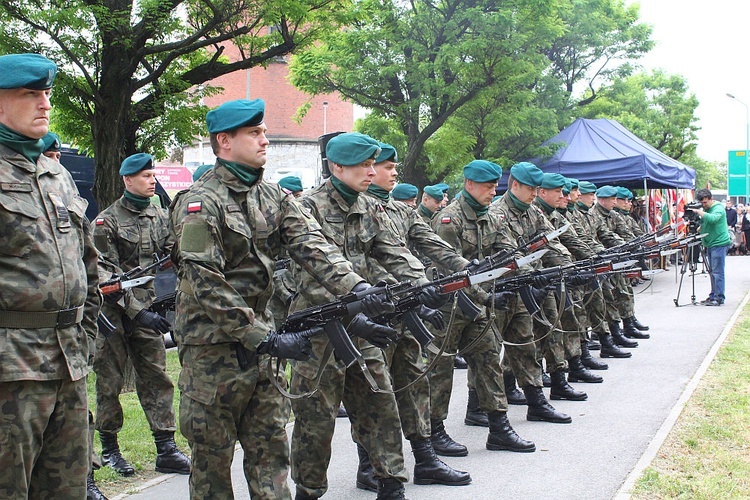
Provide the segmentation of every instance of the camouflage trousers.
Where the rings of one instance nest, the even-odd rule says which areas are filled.
[[[558,320],[559,309],[558,302],[554,294],[549,292],[543,304],[541,304],[544,316],[549,324],[544,323],[539,320],[542,318],[533,318],[533,328],[534,338],[539,340],[538,344],[537,355],[541,362],[542,356],[546,362],[546,368],[549,373],[566,369],[567,365],[565,356],[564,341],[564,333]]]
[[[508,306],[508,312],[495,321],[502,336],[505,346],[505,357],[509,366],[516,378],[520,387],[530,386],[542,387],[542,367],[537,352],[540,348],[534,334],[531,316],[517,294],[511,300]]]
[[[82,499],[86,497],[86,478],[91,462],[88,437],[88,415],[86,382],[84,378],[78,381],[62,380],[40,381],[18,381],[0,382],[0,420],[0,498],[15,499],[47,499],[70,498]]]
[[[430,419],[431,412],[430,405],[430,388],[428,378],[424,377],[406,389],[396,393],[396,398],[402,430],[405,437],[409,440],[421,438],[429,438],[431,434]],[[395,389],[400,389],[415,381],[424,374],[425,366],[420,344],[410,333],[406,332],[402,338],[384,350],[385,358]]]
[[[590,327],[594,333],[610,334],[607,318],[607,307],[603,290],[599,287],[593,288],[588,287],[584,293],[583,306],[586,321],[585,326]]]
[[[567,290],[568,298],[570,307],[564,309],[561,319],[560,326],[563,331],[563,341],[565,357],[566,360],[581,355],[581,341],[585,339],[585,330],[578,318],[585,314],[583,311],[583,292],[578,286]]]
[[[291,448],[291,473],[298,493],[315,497],[323,496],[328,489],[327,473],[332,451],[332,442],[338,408],[343,403],[349,416],[353,439],[367,450],[377,478],[394,478],[404,482],[409,481],[404,464],[400,419],[395,396],[391,393],[392,385],[382,350],[360,339],[354,339],[363,355],[367,368],[382,392],[373,392],[358,364],[344,368],[331,357],[327,360],[318,390],[310,397],[292,400],[292,407],[295,417]],[[314,378],[303,375],[293,363],[291,391],[296,394],[312,391],[316,385]]]
[[[629,318],[635,315],[634,308],[635,310],[634,292],[631,284],[626,279],[619,275],[620,281],[617,287],[612,291],[618,312],[621,318]]]
[[[439,349],[445,341],[445,353],[455,353],[459,350],[469,366],[469,387],[476,389],[480,408],[484,411],[507,411],[508,405],[503,382],[500,349],[497,339],[497,332],[494,325],[487,330],[488,319],[482,317],[472,322],[458,313],[448,332],[440,332],[429,326],[435,337],[432,345]],[[439,358],[429,376],[430,392],[430,410],[433,418],[437,420],[446,420],[453,386],[454,355],[443,356]],[[436,354],[428,350],[428,363],[435,361]]]
[[[127,358],[131,359],[136,375],[136,391],[152,432],[176,430],[175,415],[173,406],[174,386],[166,372],[166,351],[162,335],[154,330],[134,325],[130,319],[119,314],[113,314],[109,308],[103,308],[108,317],[118,329],[106,338],[101,332],[97,338],[97,347],[93,367],[97,376],[96,385],[97,402],[96,429],[101,432],[118,433],[123,427],[123,413],[119,398],[123,387]]]
[[[251,498],[257,499],[287,499],[291,497],[287,483],[289,464],[289,447],[285,426],[289,419],[290,404],[272,384],[267,371],[268,356],[251,357],[250,367],[244,371],[239,368],[235,344],[217,344],[213,345],[183,345],[179,346],[182,369],[179,377],[180,399],[180,428],[191,448],[192,467],[189,482],[191,499],[234,498],[230,472],[238,439],[244,451],[243,468]],[[283,366],[276,378],[281,387],[286,387],[286,377]]]
[[[615,296],[615,288],[606,287],[606,283],[602,290],[604,301],[606,306],[605,311],[605,318],[607,322],[618,322],[622,320],[619,313]],[[616,286],[616,282],[611,283]]]

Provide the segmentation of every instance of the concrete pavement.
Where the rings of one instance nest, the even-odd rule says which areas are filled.
[[[630,359],[608,359],[609,370],[599,372],[605,379],[604,384],[574,384],[577,389],[586,391],[590,398],[584,402],[554,401],[553,406],[573,416],[573,424],[555,424],[525,421],[525,407],[513,406],[508,410],[511,423],[521,437],[536,442],[537,452],[529,454],[487,451],[484,447],[488,429],[464,426],[463,421],[467,396],[465,370],[456,370],[450,414],[445,426],[452,437],[469,448],[469,457],[443,459],[455,468],[470,471],[473,483],[462,487],[406,485],[407,497],[413,500],[516,498],[553,499],[598,499],[625,498],[639,472],[646,466],[668,432],[702,372],[709,363],[750,289],[750,257],[727,257],[727,303],[719,308],[691,304],[694,284],[689,272],[682,275],[674,268],[653,278],[651,286],[641,285],[635,288],[638,319],[650,326],[651,339],[641,341]],[[338,419],[333,447],[334,452],[328,474],[330,486],[325,498],[335,500],[373,499],[376,495],[355,488],[357,453],[350,437],[348,419]],[[119,499],[188,499],[187,476],[165,475],[152,481],[137,493],[115,497]],[[233,484],[236,499],[250,499],[242,471],[242,451],[238,447],[233,467]],[[700,273],[700,264],[694,279],[696,301],[706,298],[710,289],[709,275]],[[414,464],[408,442],[404,442],[405,459],[410,473]],[[683,280],[679,298],[680,307],[674,306],[681,275]]]

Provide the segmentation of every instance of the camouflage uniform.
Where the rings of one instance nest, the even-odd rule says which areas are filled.
[[[471,376],[470,386],[476,389],[480,408],[486,412],[498,411],[506,412],[508,407],[504,388],[498,339],[489,322],[488,314],[482,313],[474,322],[457,310],[451,329],[447,332],[436,332],[435,345],[442,345],[448,335],[445,352],[454,353],[473,344],[471,349],[463,354],[469,365]],[[508,237],[507,227],[501,218],[495,217],[490,213],[478,216],[462,195],[445,208],[433,219],[432,226],[436,234],[454,248],[467,259],[481,259],[503,249],[514,248],[513,242]],[[432,416],[437,420],[447,419],[453,379],[454,356],[441,356],[429,378]],[[467,292],[476,303],[484,304],[489,297],[489,292],[479,287],[474,287]],[[450,314],[451,304],[443,308],[444,314]],[[430,354],[430,361],[434,360],[434,354]],[[497,309],[496,314],[502,315],[502,311]]]
[[[96,388],[97,397],[96,430],[116,435],[123,427],[123,411],[119,399],[123,387],[127,358],[131,359],[136,375],[136,388],[138,396],[152,432],[177,430],[173,405],[174,386],[166,372],[166,352],[162,334],[152,329],[137,324],[132,320],[141,310],[146,309],[153,303],[156,295],[153,280],[145,284],[125,291],[121,299],[115,304],[105,301],[101,311],[116,327],[116,331],[107,336],[100,332],[97,341],[97,353],[94,363],[94,370],[97,375]],[[167,210],[151,205],[141,210],[123,196],[99,214],[92,224],[95,244],[100,253],[100,272],[103,283],[114,273],[119,274],[152,264],[155,254],[161,256],[170,253],[173,243],[169,233]]]
[[[175,332],[182,368],[179,378],[180,398],[180,427],[192,449],[191,498],[232,498],[231,469],[235,444],[239,439],[245,454],[243,468],[252,498],[289,498],[287,482],[289,449],[285,428],[289,415],[289,404],[272,384],[266,369],[270,357],[256,354],[256,348],[274,327],[273,318],[267,306],[273,293],[273,263],[284,247],[291,257],[315,275],[321,284],[335,294],[345,294],[362,280],[336,249],[323,239],[319,226],[291,195],[287,195],[276,185],[259,180],[250,186],[242,182],[219,162],[187,190],[178,194],[171,207],[171,228],[176,241],[172,255],[177,267],[178,285],[176,304]],[[281,387],[287,382],[282,371],[276,378]],[[240,366],[238,355],[248,355],[247,365]]]
[[[517,296],[504,324],[499,324],[504,340],[520,345],[506,344],[508,362],[520,386],[542,387],[542,369],[538,353],[542,351],[543,345],[536,345],[540,338],[549,328],[534,328],[530,314]],[[541,210],[533,205],[524,211],[517,209],[507,192],[490,206],[490,212],[504,219],[508,227],[509,236],[516,245],[521,239],[527,241],[540,231],[548,232],[554,229],[545,218]],[[548,266],[565,256],[570,259],[569,252],[555,240],[547,244],[551,251],[544,258]],[[559,348],[550,352],[553,357],[551,361],[554,367],[565,366],[563,351]],[[545,310],[545,315],[554,307],[547,302]],[[551,365],[548,370],[555,371]]]
[[[85,215],[86,201],[80,197],[70,174],[58,163],[42,155],[35,164],[18,153],[0,144],[0,273],[2,277],[2,292],[0,296],[0,326],[3,332],[0,353],[0,419],[0,498],[84,498],[86,494],[86,477],[91,461],[88,444],[88,418],[86,376],[89,371],[89,340],[92,346],[97,331],[96,322],[101,299],[98,289],[97,255]]]
[[[391,199],[384,201],[374,196],[370,195],[382,205],[393,223],[397,234],[408,246],[449,272],[456,272],[465,268],[470,263],[458,254],[455,249],[438,236],[416,211],[404,203]],[[431,437],[430,418],[430,388],[428,378],[424,378],[405,391],[401,391],[396,395],[403,432],[405,437],[410,440],[417,438],[427,438]],[[394,384],[398,388],[403,387],[415,380],[424,372],[425,368],[420,344],[407,329],[402,339],[390,346],[386,351],[386,356]]]
[[[292,361],[291,389],[294,394],[313,390],[318,370],[323,370],[320,386],[312,397],[292,400],[295,420],[291,452],[292,477],[296,484],[298,493],[320,498],[327,490],[327,471],[331,454],[331,444],[337,411],[342,400],[352,423],[352,435],[369,453],[376,477],[380,479],[393,478],[405,483],[407,477],[404,467],[400,424],[395,395],[388,392],[373,393],[357,364],[346,368],[332,358],[324,359],[324,352],[329,344],[327,337],[319,336],[312,339],[313,354],[309,361]],[[399,239],[383,208],[370,197],[360,194],[352,205],[346,202],[329,180],[300,199],[322,226],[322,232],[351,262],[355,270],[373,283],[383,279],[390,281],[417,280],[425,281],[423,265],[405,248],[405,242]],[[333,296],[320,288],[306,269],[299,272],[295,269],[299,293],[292,303],[291,312],[333,300]],[[391,391],[392,385],[382,350],[359,338],[353,338],[364,357],[368,368],[380,389]]]
[[[612,210],[606,210],[599,203],[595,203],[589,213],[593,215],[599,226],[604,227],[616,237],[609,242],[601,241],[607,247],[615,246],[626,241],[621,235],[630,235],[630,234],[621,218]],[[607,306],[607,319],[611,322],[617,322],[621,321],[621,316],[620,312],[623,308],[622,302],[628,302],[627,297],[626,285],[621,276],[617,275],[610,280],[614,288],[610,290],[605,290],[604,295]],[[631,239],[632,235],[626,238]]]

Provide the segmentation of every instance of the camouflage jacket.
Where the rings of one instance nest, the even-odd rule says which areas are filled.
[[[603,216],[598,216],[596,205],[586,209],[578,209],[574,212],[574,216],[581,222],[581,225],[592,238],[602,246],[594,249],[598,252],[609,247],[615,246],[623,242],[621,238],[609,228]]]
[[[424,263],[423,255],[431,262],[450,272],[455,272],[463,270],[469,262],[461,256],[458,252],[435,233],[431,227],[418,212],[404,203],[390,199],[385,202],[370,194],[368,195],[383,206],[387,214],[394,223],[397,234],[404,240],[411,251]]]
[[[636,220],[631,216],[629,212],[616,210],[617,214],[621,217],[625,224],[625,225],[633,236],[634,237],[642,236],[646,233]]]
[[[502,250],[511,250],[515,248],[514,242],[509,236],[507,225],[502,217],[493,216],[491,211],[478,217],[475,210],[469,206],[464,197],[460,196],[441,211],[432,221],[432,226],[436,234],[450,245],[457,249],[466,260],[481,259]],[[484,287],[474,286],[468,293],[471,298],[479,304],[484,304],[489,296]],[[444,273],[451,271],[438,266],[439,270]]]
[[[97,254],[85,214],[87,202],[81,197],[69,173],[57,162],[41,155],[36,166],[18,153],[0,144],[0,273],[2,280],[0,287],[0,320],[7,324],[9,312],[32,313],[23,317],[37,322],[43,315],[34,313],[46,312],[58,319],[57,311],[83,306],[83,320],[67,327],[21,328],[3,327],[0,354],[0,381],[82,379],[88,372],[89,349],[87,336],[92,339],[97,335],[96,321],[101,303],[98,285]]]
[[[576,207],[572,210],[567,210],[565,215],[566,219],[570,222],[578,237],[585,246],[589,248],[590,252],[594,254],[601,252],[605,248],[592,234],[590,229],[586,225],[588,222],[584,217],[579,209]]]
[[[508,191],[501,198],[492,203],[490,211],[504,218],[509,230],[509,236],[516,246],[522,241],[527,241],[539,233],[552,231],[554,228],[538,206],[533,204],[525,211],[517,209],[510,198]],[[569,251],[556,239],[545,245],[550,251],[540,260],[545,267],[555,266],[570,262],[571,256]],[[532,265],[536,268],[542,267],[538,262]]]
[[[273,278],[275,262],[284,247],[292,259],[306,270],[317,283],[309,285],[317,288],[321,285],[335,295],[346,294],[363,279],[352,271],[352,267],[335,247],[329,244],[320,232],[320,226],[298,202],[276,185],[259,180],[251,186],[245,185],[224,166],[217,164],[190,187],[177,195],[170,208],[170,227],[175,240],[172,257],[177,268],[178,286],[175,332],[179,343],[199,345],[237,342],[254,351],[275,325],[267,306],[273,293]]]
[[[595,203],[593,207],[589,210],[588,215],[592,216],[597,226],[602,228],[606,228],[610,233],[605,240],[599,240],[607,247],[615,246],[624,242],[623,235],[629,234],[621,218],[612,210],[605,210],[599,203]]]
[[[590,249],[580,238],[573,224],[563,233],[559,236],[557,241],[565,247],[569,253],[568,263],[572,262],[573,257],[578,260],[588,258],[594,254]],[[564,226],[569,222],[563,214],[556,210],[550,211],[535,199],[534,205],[539,207],[545,217],[550,223],[553,228],[557,229]],[[560,257],[561,262],[567,259]]]
[[[100,253],[99,268],[102,283],[106,281],[114,274],[121,274],[140,266],[144,268],[154,262],[154,253],[160,258],[171,252],[173,240],[170,234],[168,212],[164,209],[151,205],[142,210],[138,208],[122,196],[99,214],[92,224],[95,244]],[[126,291],[118,305],[128,317],[133,318],[143,309],[149,307],[155,298],[154,281]],[[155,275],[157,270],[153,270],[150,274]]]

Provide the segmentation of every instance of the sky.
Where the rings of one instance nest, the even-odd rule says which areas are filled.
[[[691,0],[626,0],[627,4],[640,3],[640,19],[653,27],[652,39],[656,44],[655,48],[640,61],[645,69],[664,69],[667,73],[682,75],[687,81],[690,92],[695,94],[700,104],[696,111],[701,129],[698,133],[698,156],[709,161],[727,161],[728,150],[746,150],[748,138],[748,109],[737,100],[726,97],[728,92],[750,106],[750,2],[743,0],[713,0],[709,1]]]

